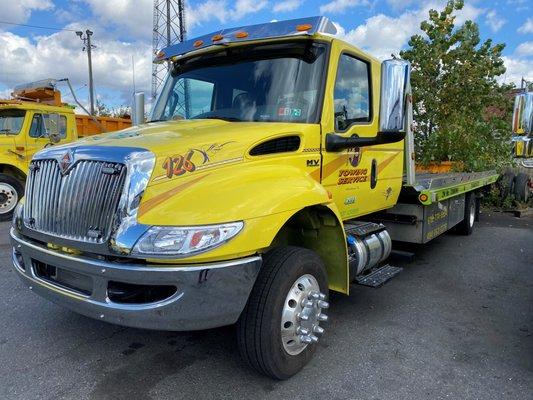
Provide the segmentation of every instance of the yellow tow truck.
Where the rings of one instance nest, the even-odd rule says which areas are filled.
[[[516,94],[513,117],[513,154],[515,159],[518,163],[518,169],[515,174],[512,170],[505,173],[502,180],[506,180],[504,187],[509,193],[501,194],[504,196],[512,192],[517,200],[527,204],[533,189],[533,92],[528,91],[528,82],[526,82],[526,86],[522,93]]]
[[[61,92],[56,89],[56,80],[48,79],[17,86],[14,90],[12,99],[0,100],[0,221],[10,220],[17,202],[23,195],[30,160],[37,151],[54,144],[61,144],[73,142],[84,136],[98,134],[102,132],[123,129],[131,125],[131,120],[121,118],[97,117],[75,114],[73,108],[61,102]]]
[[[499,177],[494,172],[425,174],[415,173],[409,62],[397,59],[381,62],[360,49],[334,37],[336,27],[322,16],[220,30],[161,50],[155,61],[170,64],[170,72],[147,122],[122,131],[90,137],[73,144],[50,147],[36,154],[31,163],[25,198],[16,209],[11,232],[14,269],[32,292],[84,315],[104,321],[134,327],[169,330],[199,330],[237,323],[239,351],[251,368],[277,379],[288,379],[309,362],[326,327],[329,290],[348,295],[352,283],[377,287],[402,270],[386,263],[394,240],[424,243],[453,228],[464,234],[471,234],[477,215],[477,193]]]

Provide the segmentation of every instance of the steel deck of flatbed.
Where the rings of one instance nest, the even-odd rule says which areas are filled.
[[[498,174],[494,171],[484,171],[482,172],[469,172],[447,173],[442,174],[436,173],[422,173],[416,175],[416,184],[412,186],[405,185],[404,188],[417,191],[420,204],[429,205],[437,201],[444,200],[495,182],[498,178]]]

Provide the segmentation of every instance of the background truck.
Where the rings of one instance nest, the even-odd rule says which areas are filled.
[[[518,163],[518,169],[515,171],[509,171],[505,172],[502,178],[502,186],[505,191],[502,195],[503,198],[510,193],[514,194],[516,200],[525,203],[529,200],[533,186],[533,92],[527,91],[531,83],[526,82],[525,89],[515,97],[515,101],[512,126],[513,128],[513,154],[515,159]]]
[[[39,295],[89,317],[127,326],[168,330],[198,330],[237,323],[238,346],[245,361],[259,372],[283,380],[298,372],[311,358],[324,331],[329,290],[349,294],[351,283],[378,286],[401,270],[386,263],[394,240],[424,243],[453,228],[464,234],[471,234],[477,214],[476,195],[481,189],[497,180],[494,172],[430,174],[415,174],[409,63],[396,59],[381,62],[363,51],[332,36],[337,30],[327,18],[315,17],[222,30],[163,49],[155,60],[172,66],[148,122],[123,131],[91,137],[71,145],[50,147],[36,154],[31,164],[25,199],[16,209],[11,232],[14,268],[24,283]]]
[[[55,88],[55,80],[50,79],[16,86],[13,93],[13,99],[0,101],[0,220],[9,220],[18,201],[22,197],[30,160],[35,153],[45,147],[54,144],[62,144],[74,141],[81,137],[122,129],[131,126],[131,120],[122,118],[96,117],[75,114],[73,108],[61,102],[61,92]]]

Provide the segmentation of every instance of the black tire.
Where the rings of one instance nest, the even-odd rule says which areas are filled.
[[[507,170],[502,174],[500,179],[497,185],[498,185],[501,203],[503,204],[504,200],[513,192],[513,187],[515,175],[511,170]]]
[[[476,205],[475,194],[471,192],[466,194],[465,201],[465,205],[464,216],[463,220],[457,226],[457,232],[462,235],[471,235],[474,227],[474,223],[476,219],[477,209]]]
[[[24,183],[20,181],[16,178],[8,174],[0,173],[0,221],[10,221],[17,203],[24,196]]]
[[[272,249],[265,255],[262,267],[244,310],[237,323],[237,332],[238,346],[242,357],[249,366],[261,373],[276,379],[283,380],[289,378],[301,370],[311,359],[316,349],[316,344],[309,344],[298,355],[290,355],[285,349],[282,341],[280,328],[282,319],[282,312],[287,295],[293,284],[301,277],[306,274],[312,275],[318,283],[321,292],[327,295],[328,289],[327,276],[325,267],[318,255],[307,249],[297,247],[285,246]]]
[[[530,193],[529,184],[530,179],[528,175],[524,173],[518,173],[515,177],[514,182],[514,186],[513,191],[516,200],[522,202],[526,203],[528,201]]]

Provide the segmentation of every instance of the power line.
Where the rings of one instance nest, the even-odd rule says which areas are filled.
[[[67,31],[76,32],[76,30],[63,28],[49,27],[33,25],[16,23],[5,21],[0,21],[0,24],[5,24],[10,25],[27,27],[34,28],[51,30],[62,31]]]

